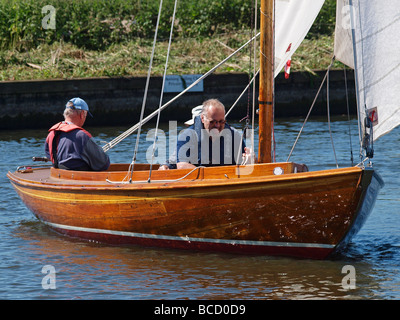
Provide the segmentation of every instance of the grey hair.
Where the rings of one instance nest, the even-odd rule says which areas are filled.
[[[209,99],[203,102],[202,114],[205,115],[210,107],[213,106],[217,108],[222,109],[225,113],[225,106],[217,99]]]
[[[68,102],[67,106],[64,111],[63,114],[64,118],[65,118],[73,116],[78,115],[85,110],[79,110],[74,108],[70,108],[74,106],[73,105],[72,102]]]

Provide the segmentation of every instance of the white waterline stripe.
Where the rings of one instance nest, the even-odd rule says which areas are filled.
[[[130,237],[163,240],[185,241],[192,242],[197,242],[218,243],[236,245],[268,246],[283,247],[295,247],[318,248],[324,248],[331,249],[335,247],[335,245],[326,244],[310,243],[302,243],[280,242],[263,241],[241,240],[228,240],[222,239],[200,238],[195,238],[174,236],[160,235],[149,234],[110,230],[102,229],[90,228],[71,226],[42,221],[46,224],[52,227],[61,229],[94,233],[108,234],[113,235]]]

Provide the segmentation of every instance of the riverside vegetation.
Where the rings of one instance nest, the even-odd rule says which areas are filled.
[[[0,0],[0,81],[43,79],[61,79],[95,77],[142,76],[147,74],[157,17],[159,1],[147,0]],[[253,0],[180,0],[178,4],[174,29],[174,37],[169,60],[168,74],[202,74],[208,70],[249,39],[252,34],[252,24]],[[292,58],[292,71],[310,71],[327,67],[332,57],[333,38],[336,0],[327,0],[309,35]],[[174,0],[163,0],[164,9],[160,22],[157,45],[153,64],[152,75],[162,75],[164,67]],[[217,72],[249,72],[253,53],[250,47],[236,56],[218,69]],[[43,21],[48,13],[41,10],[47,5],[53,6],[55,10],[54,28],[43,28]]]

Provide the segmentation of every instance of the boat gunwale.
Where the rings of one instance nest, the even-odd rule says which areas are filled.
[[[186,189],[200,187],[210,187],[250,185],[267,183],[291,181],[296,180],[300,182],[308,179],[315,178],[323,179],[328,177],[351,174],[362,174],[364,169],[356,166],[353,167],[339,168],[293,173],[287,173],[280,175],[269,174],[256,177],[246,176],[234,177],[236,178],[203,179],[199,178],[195,179],[189,178],[178,181],[162,181],[158,182],[153,180],[151,183],[142,181],[138,182],[133,181],[133,183],[125,182],[114,182],[100,181],[80,180],[42,181],[36,181],[22,178],[14,173],[8,172],[7,176],[12,182],[25,187],[29,187],[37,189],[74,190],[90,191],[91,190],[103,191],[108,190],[123,190],[127,191],[132,190],[159,190],[164,189],[168,190],[179,189]],[[185,172],[188,170],[181,170]]]

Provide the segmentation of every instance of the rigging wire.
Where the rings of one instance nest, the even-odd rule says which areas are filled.
[[[159,108],[161,112],[162,111],[173,102],[179,98],[184,94],[191,89],[201,81],[207,77],[211,74],[218,68],[246,47],[250,42],[255,40],[260,34],[259,33],[245,43],[239,48],[207,72],[200,77],[185,89],[173,98],[169,100],[169,101]],[[133,126],[108,143],[102,147],[105,152],[112,148],[131,134],[137,130],[139,126],[143,125],[146,123],[156,115],[158,114],[159,110],[156,110],[138,123]]]
[[[245,120],[244,127],[236,160],[236,164],[239,165],[239,159],[241,155],[243,141],[247,135],[247,133],[250,127],[250,99],[252,99],[252,123],[251,142],[251,146],[250,153],[253,154],[254,146],[254,123],[255,101],[255,80],[256,76],[259,72],[259,69],[256,75],[256,41],[254,41],[253,46],[249,45],[249,83],[243,92],[231,107],[226,115],[231,111],[245,91],[247,91],[247,110],[246,117],[239,121]],[[256,0],[252,4],[252,10],[254,13],[254,18],[251,14],[251,19],[250,38],[253,38],[253,32],[256,33],[257,29],[257,20],[258,4]],[[246,158],[242,160],[242,165],[246,164],[250,156],[246,153]],[[253,83],[253,90],[251,95],[250,86]],[[250,76],[253,75],[253,77]]]
[[[330,137],[331,142],[334,156],[337,169],[338,168],[339,168],[338,162],[337,160],[335,148],[333,139],[331,127],[330,112],[329,86],[329,76],[330,68],[332,65],[335,59],[333,56],[331,64],[327,71],[327,109],[328,125]]]
[[[154,136],[154,140],[152,152],[152,156],[150,165],[148,182],[150,182],[151,178],[153,164],[154,162],[154,158],[157,140],[158,130],[160,118],[162,102],[163,98],[165,83],[169,57],[173,33],[173,29],[175,21],[175,19],[177,4],[178,0],[175,0],[174,8],[171,25],[169,40],[166,59],[164,73],[163,77],[161,93],[160,97],[159,104],[157,119]]]
[[[356,25],[355,18],[356,12],[354,12],[354,6],[352,0],[349,0],[350,14],[351,29],[352,35],[353,46],[354,68],[355,81],[356,91],[357,109],[358,123],[358,127],[359,141],[360,147],[359,154],[361,162],[363,158],[363,149],[362,144],[363,137],[362,128],[363,124],[361,122],[362,117],[361,113],[362,111],[360,98],[359,81],[360,76],[358,71],[358,67],[359,63],[358,61],[357,52],[358,48],[355,41],[356,37],[355,35],[356,29]],[[360,23],[360,14],[358,11],[359,21]],[[361,37],[362,39],[362,34]]]
[[[136,160],[136,159],[140,137],[144,112],[145,107],[147,98],[148,89],[151,73],[156,43],[159,25],[161,15],[162,7],[162,0],[160,0],[159,9],[156,26],[154,37],[152,50],[151,55],[148,71],[145,88],[144,96],[141,111],[139,124],[138,131],[136,139],[136,143],[134,153],[131,164],[129,170],[131,170],[130,182],[132,181],[132,177]]]
[[[255,79],[259,73],[260,70],[256,71],[253,77],[249,82],[242,92],[235,101],[230,108],[226,113],[225,117],[227,117],[229,114],[233,109],[242,97],[248,90],[248,89],[250,86],[255,80]]]
[[[248,90],[251,84],[252,85],[255,81],[255,80],[258,75],[260,70],[257,70],[252,78],[232,105],[225,115],[225,118],[227,118],[229,114],[237,104],[243,96]],[[251,142],[254,149],[254,130],[253,128],[251,135],[252,133],[252,142]],[[241,145],[240,144],[239,151],[239,152],[237,156],[240,156]],[[254,119],[253,121],[252,127],[254,128]],[[253,107],[253,113],[254,111],[254,105]],[[253,84],[253,88],[255,87]],[[238,162],[239,161],[235,162],[238,163]],[[254,118],[254,114],[253,117]]]
[[[245,131],[248,127],[249,123],[250,103],[250,86],[248,86],[247,106],[247,112],[245,120]],[[254,65],[252,69],[252,65],[253,63],[252,54],[252,47],[250,44],[249,49],[249,69],[248,73],[249,79],[249,84],[251,81],[251,71],[253,68],[253,73],[254,71]],[[253,33],[254,21],[253,15],[251,15],[251,19],[250,38],[252,38],[253,37]],[[252,2],[252,11],[254,11],[253,8],[254,2]],[[253,47],[255,46],[253,42]]]
[[[365,57],[364,41],[360,41],[361,57],[361,62],[362,84],[362,92],[363,102],[364,106],[359,106],[361,113],[364,109],[365,114],[363,115],[365,116],[360,118],[359,122],[362,128],[361,130],[360,145],[360,159],[362,159],[364,153],[363,148],[363,142],[365,135],[362,131],[363,128],[365,132],[365,123],[361,119],[367,118],[366,93],[367,95],[365,78],[366,79],[365,75],[364,58],[362,57]],[[360,39],[364,39],[363,30],[363,26],[361,18],[361,7],[362,6],[358,5],[357,15],[358,19],[358,25],[359,23],[357,30],[360,34]],[[354,68],[357,68],[356,64]]]
[[[229,114],[237,104],[239,101],[248,90],[251,84],[252,85],[253,83],[253,89],[254,87],[254,83],[256,78],[259,73],[260,70],[257,70],[252,78],[244,89],[232,105],[225,115],[225,118],[227,118]],[[251,143],[254,149],[254,129],[253,129],[251,133],[252,142]],[[240,144],[239,150],[238,152],[237,159],[236,163],[240,163],[238,161],[241,151],[240,153],[241,147],[242,145]],[[254,120],[253,119],[252,128],[254,128]],[[253,113],[254,111],[254,105],[253,107]],[[245,134],[241,135],[244,136],[244,135]],[[253,117],[254,119],[254,114]]]
[[[352,167],[354,165],[354,161],[352,145],[351,129],[350,112],[349,104],[348,91],[347,80],[346,69],[344,66],[344,78],[345,84],[346,102],[347,109],[348,123],[350,149],[351,159],[351,163]]]
[[[290,152],[286,161],[287,162],[289,162],[289,160],[293,152],[296,145],[308,119],[314,106],[322,88],[327,78],[329,71],[330,70],[332,66],[334,61],[334,57],[333,56],[331,63],[328,68],[323,79],[319,88],[306,117],[300,130],[297,136]]]
[[[254,157],[255,153],[255,149],[254,136],[255,127],[256,99],[256,90],[255,79],[258,73],[259,73],[259,69],[256,73],[256,63],[255,63],[257,56],[258,48],[257,44],[257,40],[254,40],[253,49],[254,61],[253,68],[253,96],[252,98],[253,102],[252,107],[252,123],[251,140],[252,150],[250,150],[250,151],[253,156],[253,162],[255,161]],[[255,18],[254,29],[254,33],[256,33],[257,29],[258,19],[257,21],[258,13],[258,2],[259,1],[255,0],[254,14]]]
[[[276,163],[276,147],[275,128],[274,129],[275,121],[275,94],[273,94],[272,99],[273,104],[272,113],[273,113],[272,118],[271,126],[273,147],[273,156],[272,161]],[[272,58],[275,59],[275,31],[276,19],[275,21],[276,13],[276,6],[274,1],[272,21],[274,33],[273,31],[273,39],[272,43],[273,49],[273,53]],[[275,67],[275,60],[273,60],[272,63],[272,69],[273,71]],[[275,92],[275,81],[273,81],[273,92]]]

